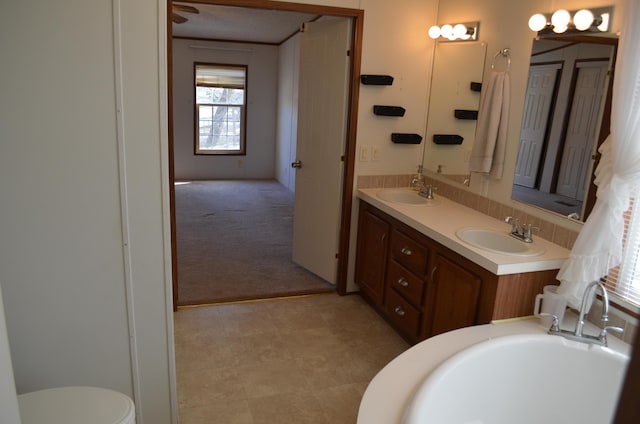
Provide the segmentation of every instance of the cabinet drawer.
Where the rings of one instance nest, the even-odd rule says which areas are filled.
[[[392,260],[389,263],[387,278],[387,286],[392,287],[406,299],[416,307],[420,307],[422,300],[424,289],[424,283],[421,278],[412,273],[408,270],[400,265],[396,261]]]
[[[393,259],[411,271],[419,275],[424,275],[427,269],[428,253],[428,248],[395,228],[392,233],[391,242],[391,254]]]
[[[390,320],[395,323],[398,328],[408,336],[413,338],[418,336],[418,332],[420,320],[420,312],[404,299],[393,289],[387,291],[385,302],[385,310]]]

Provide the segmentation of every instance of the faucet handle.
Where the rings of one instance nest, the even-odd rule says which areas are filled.
[[[614,326],[605,326],[601,331],[598,337],[598,338],[606,347],[607,343],[607,334],[612,331],[621,334],[624,332],[624,329],[620,327]]]
[[[523,234],[523,230],[518,218],[516,217],[509,216],[505,217],[504,222],[511,224],[512,227],[511,232],[514,234],[521,235]]]

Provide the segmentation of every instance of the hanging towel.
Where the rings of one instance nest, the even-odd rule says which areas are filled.
[[[469,172],[475,172],[484,173],[495,179],[501,179],[503,172],[509,113],[510,87],[510,78],[508,72],[500,72],[492,71],[486,93],[480,107],[476,135],[469,162]]]

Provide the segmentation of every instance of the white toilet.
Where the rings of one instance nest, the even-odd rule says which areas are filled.
[[[46,389],[17,395],[15,385],[5,321],[4,306],[0,289],[0,424],[135,424],[135,406],[131,398],[121,393],[104,388],[75,386]]]
[[[96,424],[135,424],[135,407],[132,399],[121,393],[108,389],[92,387],[61,387],[26,393],[18,396],[21,424],[83,424],[87,423]]]

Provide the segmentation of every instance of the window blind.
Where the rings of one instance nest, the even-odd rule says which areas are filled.
[[[640,203],[635,202],[639,195],[636,189],[629,208],[624,214],[624,230],[622,260],[620,265],[610,270],[608,274],[604,279],[605,285],[608,291],[615,297],[617,297],[628,303],[637,310],[640,306]]]
[[[196,86],[213,87],[234,88],[243,89],[245,86],[245,70],[241,68],[218,65],[196,65],[196,70],[195,74],[196,82]]]

